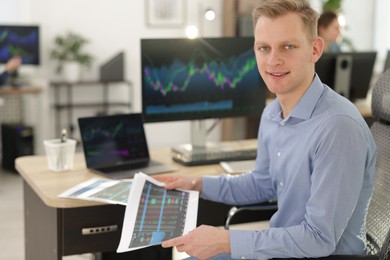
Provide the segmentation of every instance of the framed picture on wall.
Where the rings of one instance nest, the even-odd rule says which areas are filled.
[[[146,24],[153,27],[164,27],[179,26],[184,25],[185,20],[186,0],[146,0]]]

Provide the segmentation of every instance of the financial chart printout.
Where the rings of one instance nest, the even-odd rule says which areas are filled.
[[[122,232],[121,240],[117,252],[124,252],[158,244],[175,237],[181,236],[195,228],[196,224],[197,211],[199,194],[195,191],[172,190],[168,190],[164,188],[163,184],[140,172],[134,177],[132,187],[127,204]]]
[[[166,240],[183,235],[186,215],[186,209],[188,204],[189,194],[183,191],[172,190],[168,191],[163,187],[158,186],[148,181],[147,180],[142,192],[140,203],[138,207],[138,211],[130,247],[136,247],[160,243],[165,240]]]
[[[132,180],[118,180],[104,179],[92,178],[73,187],[58,195],[59,197],[66,198],[78,199],[94,201],[98,201],[113,204],[118,204],[126,206],[128,199],[129,192],[132,184]]]

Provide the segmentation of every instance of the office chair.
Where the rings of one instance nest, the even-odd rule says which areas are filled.
[[[376,179],[372,198],[369,207],[366,220],[367,236],[367,243],[368,255],[354,256],[330,256],[316,259],[371,259],[390,260],[390,168],[390,69],[382,74],[373,89],[372,96],[372,109],[374,120],[371,130],[377,146]],[[270,205],[261,205],[253,207],[249,206],[239,207],[234,207],[229,211],[226,223],[224,228],[229,229],[231,221],[237,214],[246,210],[265,210],[264,206],[268,207]]]

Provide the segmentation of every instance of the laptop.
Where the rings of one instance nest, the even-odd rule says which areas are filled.
[[[146,136],[144,130],[144,124],[142,114],[138,113],[126,114],[78,118],[78,121],[83,147],[87,168],[106,177],[113,179],[132,178],[136,172],[142,172],[149,175],[174,171],[175,167],[156,161],[150,159]]]

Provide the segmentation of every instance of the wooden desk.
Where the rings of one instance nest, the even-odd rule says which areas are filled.
[[[1,87],[0,90],[0,96],[14,95],[33,94],[38,94],[42,92],[42,88],[40,87],[34,87],[30,86],[26,87],[11,87],[5,86],[7,87]]]
[[[96,202],[58,198],[57,195],[79,183],[98,176],[86,169],[84,157],[82,154],[76,154],[74,169],[72,171],[58,173],[49,171],[45,156],[27,156],[16,159],[16,168],[23,178],[25,226],[25,259],[42,260],[62,259],[62,256],[92,252],[111,252],[115,251],[119,243],[125,207],[117,205],[110,205]],[[219,165],[213,165],[190,167],[185,167],[171,161],[171,153],[169,148],[151,149],[151,157],[162,162],[173,164],[179,168],[174,174],[183,174],[195,176],[201,175],[216,175],[223,171]],[[85,228],[111,226],[117,226],[117,231],[91,235],[82,235],[81,230]],[[142,258],[149,259],[170,259],[170,250],[165,251],[166,255],[161,257],[161,252],[157,253],[160,258],[140,256],[143,250],[134,251],[134,255],[127,256],[127,259],[138,259]],[[107,259],[113,255],[107,254]],[[159,246],[157,250],[162,250]],[[227,211],[229,207],[223,210]],[[225,212],[221,213],[226,216]],[[210,211],[199,209],[203,211]]]
[[[372,114],[371,103],[365,102],[356,102],[354,103],[364,118],[368,118],[372,117]]]

